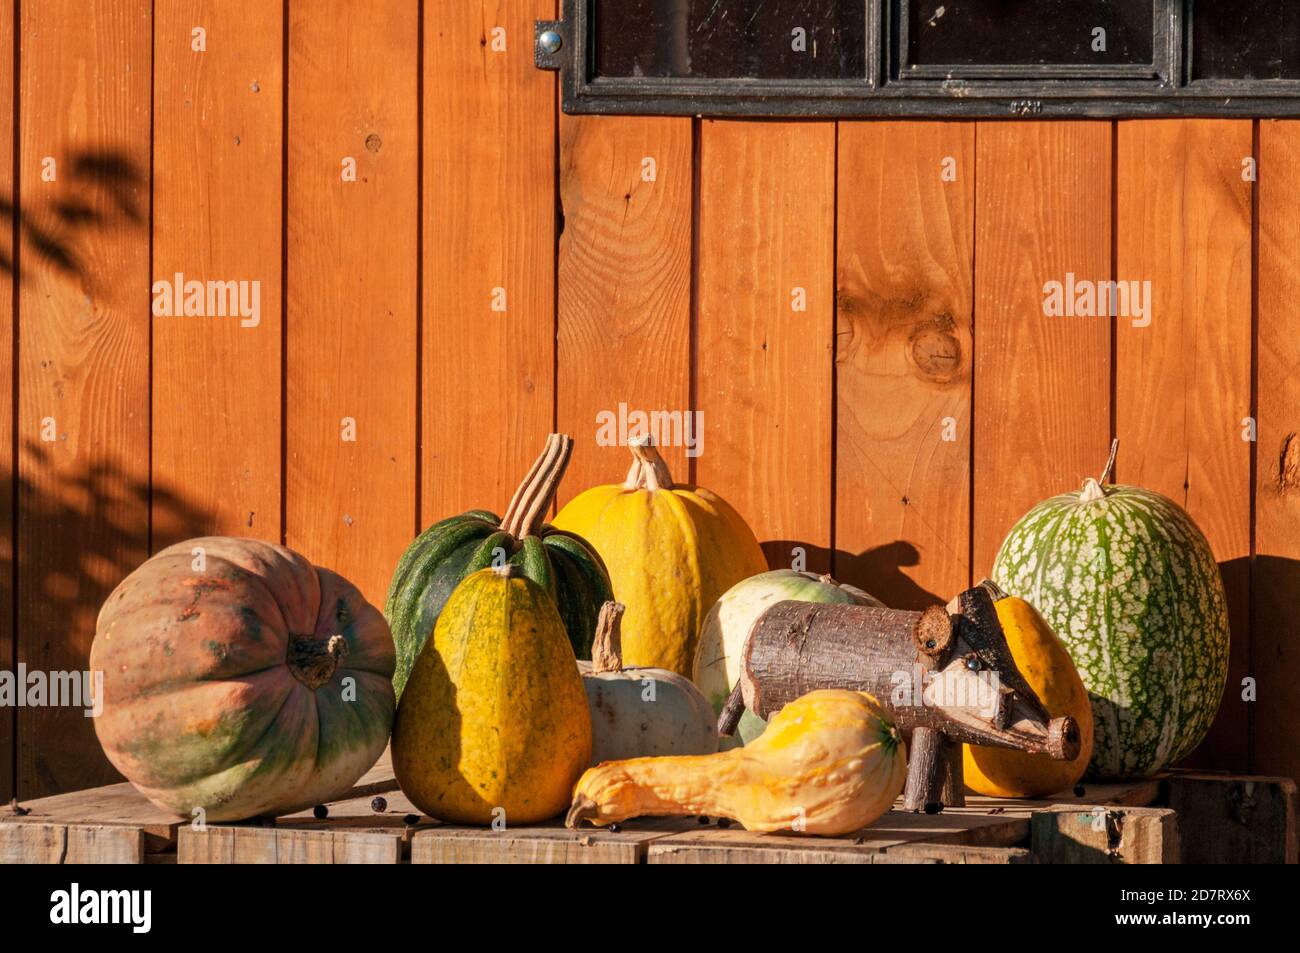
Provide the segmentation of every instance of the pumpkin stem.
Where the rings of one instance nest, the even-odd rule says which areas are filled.
[[[674,484],[670,470],[655,446],[653,436],[647,433],[629,440],[628,445],[634,456],[634,462],[623,485],[625,489],[632,490],[644,488],[653,492],[662,489],[673,490]]]
[[[547,439],[544,449],[515,493],[499,527],[517,540],[528,536],[536,536],[569,462],[573,446],[573,439],[567,434],[550,434]]]
[[[1105,494],[1103,486],[1110,477],[1116,461],[1119,439],[1115,438],[1112,443],[1108,460],[1104,470],[1099,478],[1095,479],[1090,478],[1085,481],[1083,489],[1080,495],[1080,501],[1089,502],[1103,498]]]
[[[621,619],[626,607],[623,604],[608,600],[602,605],[598,617],[592,649],[592,673],[597,674],[609,672],[616,673],[623,670],[621,654]]]
[[[994,603],[1008,597],[1008,593],[1000,587],[997,583],[990,579],[984,578],[978,585],[986,590]]]
[[[304,685],[313,691],[330,681],[349,650],[346,639],[341,635],[336,634],[325,638],[314,636],[290,636],[286,664],[293,676]]]

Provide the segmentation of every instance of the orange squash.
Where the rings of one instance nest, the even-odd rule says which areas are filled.
[[[1071,761],[1054,760],[1049,755],[1033,754],[1003,748],[964,745],[963,770],[966,786],[985,796],[1023,798],[1040,797],[1072,788],[1085,773],[1093,750],[1094,730],[1090,698],[1068,651],[1047,622],[1031,604],[1022,599],[1008,596],[986,581],[995,598],[995,609],[1017,668],[1045,706],[1050,717],[1072,716],[1078,724],[1081,744],[1078,756]]]
[[[566,823],[575,828],[583,819],[602,826],[639,816],[709,815],[733,818],[750,831],[792,831],[826,835],[846,834],[868,826],[887,811],[902,790],[906,771],[906,748],[880,705],[869,694],[843,690],[821,690],[808,693],[785,707],[771,719],[765,732],[749,745],[709,755],[642,758],[606,763],[586,771],[578,781]]]
[[[628,607],[623,623],[623,661],[629,665],[667,669],[690,679],[701,628],[709,608],[732,584],[766,569],[766,560],[754,534],[739,513],[718,495],[704,488],[676,484],[649,436],[629,443],[635,460],[624,483],[592,487],[568,502],[554,519],[555,528],[577,535],[594,547],[608,569],[615,599]]]

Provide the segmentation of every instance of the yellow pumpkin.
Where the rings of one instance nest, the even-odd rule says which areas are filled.
[[[869,694],[844,690],[820,690],[808,693],[785,707],[771,719],[765,732],[747,746],[709,755],[642,758],[606,763],[586,771],[578,781],[566,824],[575,828],[583,819],[602,826],[639,816],[713,815],[737,819],[748,831],[793,831],[832,836],[851,833],[869,825],[889,810],[903,788],[906,771],[906,747],[877,701]]]
[[[690,678],[703,618],[715,601],[736,582],[767,569],[765,557],[751,529],[729,504],[707,489],[675,485],[667,466],[648,437],[629,443],[635,459],[625,482],[589,488],[564,506],[554,520],[554,527],[579,535],[595,548],[608,568],[615,598],[627,607],[622,638],[624,664],[666,669]]]
[[[1083,775],[1091,756],[1094,735],[1091,703],[1086,690],[1068,651],[1049,625],[1031,604],[1022,599],[1009,596],[995,589],[995,609],[1016,665],[1051,717],[1072,716],[1078,724],[1081,743],[1079,755],[1071,761],[1057,761],[1046,755],[1036,755],[1002,748],[966,745],[962,754],[965,785],[980,794],[996,797],[1041,797],[1073,787]]]
[[[432,635],[418,655],[400,700],[392,741],[393,767],[401,790],[426,814],[448,822],[488,824],[500,817],[509,826],[546,820],[565,810],[575,780],[591,760],[592,732],[585,692],[565,626],[549,594],[512,564],[473,573],[456,587],[441,612]]]

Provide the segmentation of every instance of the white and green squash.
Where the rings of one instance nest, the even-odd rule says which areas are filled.
[[[666,669],[623,665],[621,647],[621,623],[624,605],[610,601],[601,606],[590,661],[578,660],[590,712],[592,728],[592,765],[635,758],[711,754],[718,751],[717,717],[702,693],[688,678]]]
[[[1100,480],[1087,479],[1081,491],[1058,495],[1036,505],[1014,526],[1000,548],[991,575],[1004,590],[1033,604],[1065,643],[1090,695],[1095,726],[1095,744],[1087,776],[1100,781],[1150,776],[1188,755],[1202,741],[1220,705],[1227,669],[1230,636],[1221,574],[1208,542],[1186,511],[1165,496],[1137,486],[1105,485],[1105,473]]]
[[[713,706],[715,714],[720,713],[739,677],[742,650],[754,621],[771,605],[786,600],[820,603],[846,603],[882,607],[882,603],[861,589],[837,582],[829,575],[783,569],[759,573],[736,583],[715,602],[705,619],[694,659],[693,680]],[[746,708],[737,727],[736,736],[743,743],[750,743],[764,731],[767,723]]]

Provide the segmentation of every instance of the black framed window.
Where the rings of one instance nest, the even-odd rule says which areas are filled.
[[[594,73],[607,77],[861,79],[866,77],[866,4],[836,0],[771,0],[757,3],[695,2],[684,0],[599,0],[592,5]]]
[[[1230,2],[1226,0],[1201,0],[1194,5],[1189,38],[1189,77],[1193,80],[1247,80],[1264,81],[1300,78],[1300,4],[1292,0],[1256,0],[1252,2]]]
[[[1295,0],[563,0],[563,19],[537,23],[537,66],[561,71],[562,105],[567,112],[691,115],[842,116],[913,115],[987,117],[1028,115],[1113,117],[1155,115],[1300,116],[1300,3]]]
[[[1156,36],[1159,26],[1156,0],[906,0],[898,4],[897,51],[898,74],[937,77],[1086,77],[1095,75],[1151,77],[1155,75]]]

